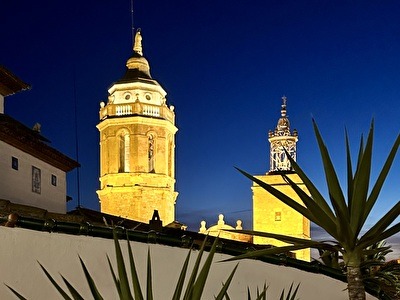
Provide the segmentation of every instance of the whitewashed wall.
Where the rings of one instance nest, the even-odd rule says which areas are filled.
[[[113,241],[108,239],[33,231],[25,229],[0,227],[0,282],[8,284],[17,290],[28,299],[60,299],[55,289],[45,277],[36,261],[40,261],[57,279],[64,287],[59,273],[65,276],[83,295],[85,299],[91,299],[78,258],[78,254],[83,258],[105,299],[118,299],[106,259],[106,253],[110,256],[115,265]],[[239,262],[239,267],[229,289],[231,299],[246,299],[247,285],[254,294],[257,286],[262,287],[265,282],[270,286],[268,290],[268,299],[278,299],[282,288],[287,288],[292,282],[301,283],[299,297],[303,300],[333,300],[348,299],[345,284],[322,275],[310,273],[287,267],[268,264],[253,260],[244,260]],[[146,263],[147,248],[151,250],[153,277],[154,295],[156,299],[166,300],[172,297],[175,285],[188,250],[179,248],[159,245],[131,242],[138,270],[141,275],[141,282],[145,285]],[[212,299],[228,276],[236,263],[217,262],[212,265],[211,273],[208,279],[203,299]],[[0,284],[0,299],[16,299],[5,286]],[[226,259],[228,255],[216,254],[215,261]],[[198,252],[192,251],[192,264]],[[126,252],[126,241],[123,241],[122,249]]]
[[[3,114],[4,112],[4,96],[0,94],[0,113]]]
[[[30,205],[36,207],[42,208],[52,212],[62,213],[66,213],[66,173],[56,168],[51,165],[36,158],[31,155],[13,147],[0,140],[0,199],[9,200],[14,203]],[[41,171],[41,194],[32,192],[32,166],[38,167]],[[18,170],[14,170],[11,165],[12,159],[12,155],[18,159]],[[51,185],[51,174],[57,176],[57,186]]]

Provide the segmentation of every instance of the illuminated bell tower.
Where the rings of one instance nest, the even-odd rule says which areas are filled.
[[[307,192],[307,190],[300,178],[293,170],[289,159],[286,154],[285,149],[292,158],[296,161],[296,144],[298,140],[298,134],[296,130],[291,131],[286,109],[287,98],[282,96],[281,116],[274,131],[269,131],[270,153],[270,170],[265,175],[255,176],[259,179],[269,184],[303,205],[303,203],[289,184],[285,182],[281,175],[285,174],[302,189]],[[299,238],[310,239],[310,221],[266,191],[254,182],[252,187],[253,195],[253,230],[286,235]],[[256,244],[267,244],[277,246],[288,245],[280,241],[273,239],[258,237],[255,236],[253,242]],[[296,258],[310,262],[310,249],[301,250],[295,251]]]
[[[175,135],[177,131],[173,106],[167,106],[165,90],[151,77],[149,64],[143,55],[141,33],[137,31],[135,37],[133,53],[126,63],[126,72],[124,76],[110,87],[108,91],[108,103],[100,102],[100,121],[97,127],[100,133],[100,188],[97,192],[100,200],[101,212],[111,214],[146,223],[152,218],[154,210],[158,210],[160,218],[165,226],[175,220],[175,201],[178,194],[175,190]]]

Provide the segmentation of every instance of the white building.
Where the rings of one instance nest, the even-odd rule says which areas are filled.
[[[4,113],[4,98],[29,87],[9,71],[0,65],[0,185],[0,200],[7,200],[13,203],[29,205],[44,209],[51,212],[62,213],[66,213],[66,173],[79,166],[77,162],[48,145],[49,141],[40,134],[40,125],[36,124],[32,130]]]

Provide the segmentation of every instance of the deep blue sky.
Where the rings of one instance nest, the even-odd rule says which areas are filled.
[[[311,116],[316,118],[340,174],[344,176],[344,127],[348,128],[353,147],[357,150],[360,134],[367,133],[372,117],[376,121],[374,165],[378,171],[399,131],[400,119],[400,2],[393,1],[163,1],[135,0],[134,5],[134,26],[142,29],[144,54],[150,63],[152,76],[168,91],[167,102],[175,106],[176,122],[179,129],[176,140],[177,220],[189,224],[189,229],[196,231],[203,218],[209,225],[216,222],[218,213],[224,213],[228,222],[233,225],[236,219],[242,219],[246,228],[251,227],[251,183],[232,168],[237,166],[253,174],[264,174],[269,169],[269,146],[266,133],[275,126],[279,117],[282,94],[288,96],[288,112],[292,127],[299,131],[298,161],[321,189],[325,191],[320,160],[311,125]],[[54,147],[75,158],[74,111],[74,85],[77,103],[79,138],[79,158],[81,165],[81,205],[98,210],[97,190],[99,171],[99,139],[97,130],[99,103],[107,98],[107,88],[124,74],[126,61],[132,52],[130,1],[25,1],[3,1],[0,5],[1,63],[32,86],[32,90],[6,98],[6,113],[30,126],[37,122],[41,122],[43,135],[50,139]],[[399,199],[400,160],[397,159],[369,224],[371,224]],[[68,192],[74,199],[69,208],[77,206],[76,171],[69,175]]]

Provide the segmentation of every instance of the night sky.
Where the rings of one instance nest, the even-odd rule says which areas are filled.
[[[217,222],[219,213],[223,213],[227,222],[232,225],[241,218],[245,228],[251,228],[251,183],[235,170],[234,165],[256,175],[265,174],[269,169],[269,155],[268,130],[274,129],[280,114],[281,96],[286,95],[291,126],[299,131],[298,162],[321,190],[326,191],[319,154],[312,128],[311,117],[316,118],[341,178],[345,178],[344,128],[348,129],[353,150],[357,152],[360,135],[368,132],[371,120],[375,120],[374,172],[371,176],[375,179],[400,129],[400,1],[394,1],[174,1],[135,1],[134,5],[134,27],[142,30],[144,55],[150,63],[152,77],[158,81],[167,92],[167,104],[175,106],[176,124],[179,129],[176,138],[176,189],[179,193],[176,210],[177,220],[189,225],[190,230],[197,231],[201,220],[206,220],[208,226]],[[131,0],[39,1],[12,0],[0,3],[1,63],[32,86],[31,90],[6,98],[5,112],[30,127],[39,122],[42,126],[42,134],[52,141],[52,146],[76,159],[75,112],[76,107],[81,185],[80,200],[82,207],[100,209],[96,192],[99,186],[99,138],[97,130],[99,103],[107,99],[107,89],[124,74],[126,61],[132,53]],[[368,224],[372,224],[399,200],[400,159],[397,158]],[[74,197],[67,208],[72,209],[78,205],[77,171],[68,174],[68,195]]]

